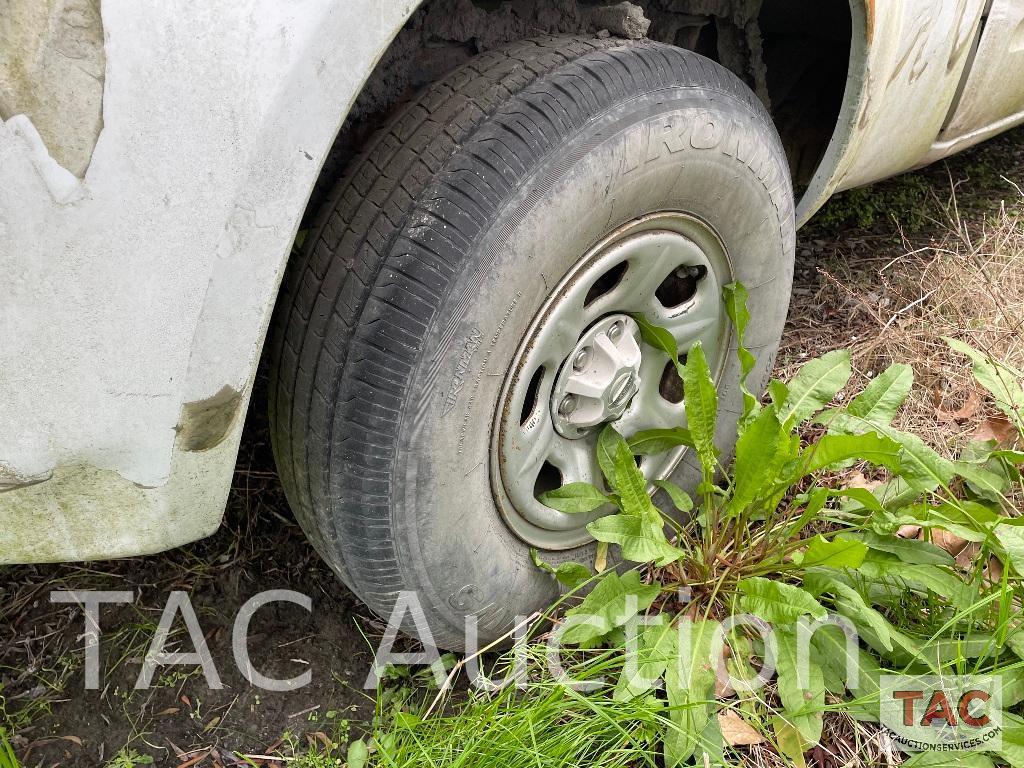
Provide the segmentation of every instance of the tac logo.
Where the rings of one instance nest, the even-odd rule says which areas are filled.
[[[919,676],[889,675],[880,678],[881,724],[889,730],[896,745],[906,751],[966,751],[1000,749],[1002,734],[1001,682],[998,676]]]

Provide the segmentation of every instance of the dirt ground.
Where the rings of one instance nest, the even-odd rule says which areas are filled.
[[[6,728],[24,766],[96,766],[117,759],[120,768],[152,762],[159,765],[260,765],[264,761],[240,755],[301,755],[308,747],[344,741],[348,732],[373,717],[374,701],[361,687],[371,662],[371,640],[383,629],[319,560],[291,516],[276,476],[267,433],[263,380],[261,376],[250,412],[223,528],[208,540],[161,555],[104,563],[0,568],[0,728]],[[926,367],[911,423],[941,425],[928,436],[945,448],[986,420],[955,373],[935,363],[928,342],[913,348],[913,329],[942,315],[955,324],[960,316],[943,309],[978,305],[965,286],[935,306],[936,289],[923,278],[936,273],[939,258],[960,248],[941,276],[947,286],[964,286],[974,264],[961,253],[970,236],[1022,209],[1022,196],[1013,183],[1024,183],[1024,130],[1019,130],[943,164],[837,198],[799,235],[794,303],[777,369],[785,376],[807,358],[838,347],[853,346],[860,376],[867,377],[889,361],[909,357]],[[132,690],[170,591],[185,590],[194,606],[224,686],[211,691],[197,667],[169,667],[159,670],[150,691]],[[239,607],[259,591],[296,588],[313,597],[314,612],[281,602],[260,610],[249,646],[254,666],[265,674],[285,678],[311,670],[313,683],[293,693],[269,693],[250,686],[239,673],[231,652],[232,623]],[[84,691],[83,616],[79,607],[49,603],[50,591],[68,589],[133,590],[134,604],[103,607],[100,690]],[[1020,314],[997,323],[994,308],[992,322],[981,316],[978,330],[997,329],[990,343],[1009,354],[1020,352]],[[1006,280],[1021,275],[1020,264],[991,278],[979,289],[1001,294]],[[170,640],[192,650],[180,626]]]
[[[162,555],[86,565],[24,566],[0,570],[0,660],[4,714],[14,726],[16,747],[24,765],[101,765],[127,746],[161,764],[179,765],[179,752],[195,756],[194,749],[221,746],[225,765],[234,764],[229,752],[264,753],[295,749],[281,739],[287,730],[302,744],[304,733],[336,733],[344,720],[366,721],[373,714],[373,702],[361,690],[372,656],[362,633],[379,634],[377,626],[309,546],[291,515],[275,473],[266,426],[265,397],[261,386],[248,420],[223,527],[209,539]],[[187,591],[223,683],[223,690],[211,690],[198,667],[159,668],[150,691],[132,690],[167,599],[172,590]],[[254,594],[271,589],[295,589],[313,597],[313,612],[285,602],[268,605],[254,618],[249,650],[253,665],[264,674],[287,679],[310,669],[313,683],[293,693],[267,693],[251,686],[241,677],[231,650],[232,623],[240,606]],[[134,590],[134,604],[105,606],[101,611],[101,690],[84,691],[83,614],[79,607],[49,604],[49,592],[68,589]],[[179,623],[168,647],[183,639],[181,651],[193,650]]]

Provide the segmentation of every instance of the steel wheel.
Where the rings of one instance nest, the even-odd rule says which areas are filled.
[[[700,340],[713,371],[720,372],[730,332],[721,297],[722,286],[731,280],[732,270],[724,244],[709,226],[686,214],[666,212],[643,217],[622,227],[586,254],[555,288],[530,327],[511,366],[497,414],[491,472],[495,496],[506,523],[529,544],[546,549],[570,549],[591,540],[585,526],[609,510],[598,510],[588,515],[563,514],[544,505],[538,499],[543,492],[575,481],[603,485],[595,456],[596,437],[606,423],[628,437],[644,430],[685,425],[684,394],[676,373],[664,354],[643,342],[633,316],[639,314],[671,332],[682,355]],[[670,453],[644,458],[640,467],[649,480],[665,478],[673,471],[685,448]]]

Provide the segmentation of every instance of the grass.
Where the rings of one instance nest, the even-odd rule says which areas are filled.
[[[674,727],[659,703],[645,700],[625,702],[611,701],[604,689],[594,693],[578,692],[550,679],[536,679],[524,696],[511,687],[494,696],[474,693],[451,714],[421,720],[414,714],[398,713],[389,729],[379,732],[374,744],[374,764],[398,768],[418,768],[425,765],[504,766],[508,768],[536,768],[540,766],[592,766],[596,768],[625,768],[629,766],[654,766],[663,734]],[[621,659],[606,658],[575,664],[574,678],[588,681],[603,675],[616,677],[621,671]]]
[[[931,224],[930,214],[936,209],[937,203],[932,184],[921,174],[907,174],[876,185],[857,188],[841,193],[833,198],[817,216],[816,224],[823,228],[853,226],[859,229],[870,229],[896,219],[910,232],[919,233]]]
[[[580,683],[602,681],[594,691],[577,691],[550,677],[539,645],[526,647],[526,664],[533,674],[526,693],[511,685],[493,694],[474,692],[463,698],[451,696],[447,713],[423,718],[423,711],[436,695],[431,691],[393,711],[380,710],[367,759],[374,766],[401,768],[436,766],[531,768],[564,768],[570,766],[597,766],[601,768],[661,768],[664,735],[679,730],[670,710],[652,696],[619,702],[610,697],[608,683],[622,675],[625,657],[610,651],[577,654],[566,666],[568,677]],[[826,734],[835,746],[830,755],[838,765],[857,765],[856,760],[867,760],[866,765],[899,764],[899,758],[875,727],[857,721],[839,709],[831,709],[824,716]],[[781,712],[775,689],[769,685],[761,702],[736,703],[724,717],[743,719],[761,739],[747,749],[744,765],[759,768],[785,768],[791,765],[782,755],[769,720]],[[507,654],[496,661],[489,677],[500,681],[515,661]],[[349,761],[350,768],[359,768],[365,763]]]
[[[21,768],[21,764],[16,756],[13,748],[8,739],[7,734],[0,729],[0,768]]]

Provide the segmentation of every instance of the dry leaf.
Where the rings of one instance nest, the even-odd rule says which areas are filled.
[[[932,543],[947,551],[950,555],[957,556],[968,544],[967,540],[947,531],[939,529],[934,529],[931,535]]]
[[[311,734],[307,734],[307,738],[314,737],[324,744],[327,750],[333,750],[336,746],[323,731],[316,731]],[[314,742],[313,746],[315,746]]]
[[[900,538],[909,539],[917,539],[919,536],[922,530],[921,526],[911,525],[903,525],[897,530],[897,534]]]
[[[868,480],[864,474],[858,472],[851,475],[844,484],[844,488],[850,489],[855,488],[873,490],[883,484],[881,481]]]
[[[180,712],[180,708],[174,707],[169,707],[157,713],[156,712],[156,716],[168,716],[177,714]]]
[[[984,580],[993,585],[1001,582],[1003,578],[1003,563],[993,555],[987,565],[983,570],[982,575]]]
[[[980,423],[972,436],[972,440],[981,441],[995,440],[1000,445],[1011,445],[1016,437],[1016,430],[1009,420],[1001,416],[995,416],[986,419]]]
[[[981,550],[980,544],[972,542],[966,545],[955,557],[956,563],[958,567],[965,571],[972,571],[978,556]]]
[[[207,758],[211,753],[212,749],[207,749],[202,751],[197,755],[179,764],[176,768],[190,768],[197,765]]]
[[[938,421],[944,423],[968,420],[977,414],[981,407],[982,402],[976,391],[971,390],[964,405],[960,408],[952,411],[948,411],[944,410],[940,407],[936,407],[935,413]]]
[[[724,741],[728,746],[753,746],[764,742],[764,737],[744,720],[731,710],[726,710],[718,714],[718,719]]]
[[[176,754],[180,761],[186,760],[189,756],[184,751],[173,742],[168,739],[168,743]]]

